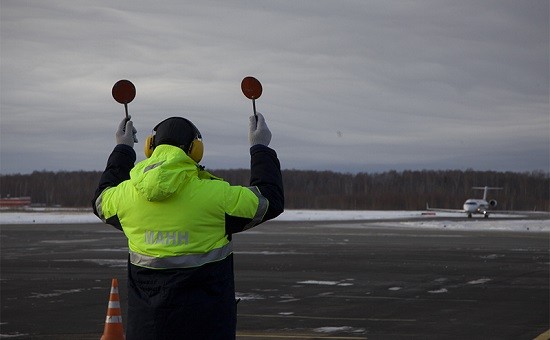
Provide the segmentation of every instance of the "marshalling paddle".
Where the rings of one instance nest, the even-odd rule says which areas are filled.
[[[124,104],[126,119],[128,119],[128,104],[134,99],[136,94],[136,90],[134,84],[128,80],[120,80],[115,83],[112,89],[112,95],[115,100],[119,103]]]
[[[253,106],[253,111],[257,122],[257,116],[256,109],[255,100],[261,96],[262,92],[262,86],[260,82],[256,78],[248,76],[242,80],[241,85],[241,89],[244,95],[248,98],[252,100]]]

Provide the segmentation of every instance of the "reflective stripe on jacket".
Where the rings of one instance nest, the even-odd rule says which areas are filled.
[[[232,230],[245,230],[261,223],[269,207],[269,203],[257,187],[233,186],[199,169],[196,163],[179,148],[168,145],[158,145],[151,157],[137,164],[130,172],[130,179],[123,181],[116,186],[104,189],[95,201],[95,209],[99,217],[106,222],[117,220],[128,239],[131,263],[138,266],[157,269],[198,267],[211,262],[222,260],[232,253],[229,236]]]

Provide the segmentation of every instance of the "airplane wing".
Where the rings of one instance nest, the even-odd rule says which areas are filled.
[[[487,213],[492,214],[514,215],[523,216],[536,216],[544,218],[550,218],[550,213],[545,211],[522,211],[500,210],[487,210]],[[461,209],[453,209],[433,208],[429,207],[427,202],[426,207],[426,211],[446,212],[455,213],[466,213],[466,211]]]
[[[550,218],[550,214],[549,212],[539,211],[521,211],[501,210],[489,210],[488,212],[492,214],[503,214],[508,215],[529,216],[534,217],[538,216],[542,218]]]
[[[426,210],[429,211],[447,212],[458,213],[465,213],[465,210],[461,209],[452,209],[434,208],[430,208],[427,202],[426,206]]]

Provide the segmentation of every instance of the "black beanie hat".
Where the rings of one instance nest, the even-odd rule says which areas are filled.
[[[198,129],[187,119],[180,117],[171,117],[159,123],[154,129],[155,133],[154,142],[155,147],[162,144],[167,144],[182,148],[187,153],[189,149],[191,142],[196,139],[200,139],[201,135]]]

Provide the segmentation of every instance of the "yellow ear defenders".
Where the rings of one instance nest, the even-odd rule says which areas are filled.
[[[204,146],[200,136],[199,134],[199,137],[194,139],[190,144],[190,146],[187,153],[189,157],[193,159],[196,163],[199,163],[202,159],[204,151]]]
[[[181,117],[172,117],[161,122],[153,128],[153,133],[147,136],[144,146],[144,153],[147,158],[151,157],[158,141],[162,144],[168,144],[180,147],[187,155],[197,163],[199,163],[202,159],[204,151],[204,146],[201,139],[202,138],[200,133],[193,123],[186,119]],[[173,138],[171,139],[164,137],[164,140],[156,141],[157,131],[161,125],[169,120],[174,120],[174,119],[183,121],[187,124],[183,125],[191,128],[194,136],[188,147],[182,142],[181,138]],[[184,134],[184,131],[181,131],[180,134]]]
[[[154,150],[154,131],[152,134],[148,135],[144,144],[144,153],[147,158],[150,158]]]

